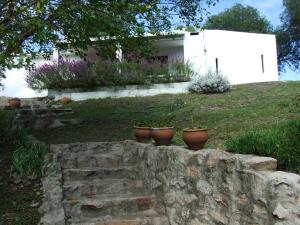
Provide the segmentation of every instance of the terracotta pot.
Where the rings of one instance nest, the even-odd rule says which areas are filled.
[[[149,127],[144,127],[134,126],[134,134],[136,138],[137,141],[139,142],[146,143],[150,141],[151,137],[151,128]]]
[[[20,108],[21,104],[21,103],[20,99],[10,99],[8,102],[9,104],[12,109],[16,109]]]
[[[60,103],[64,105],[69,104],[72,100],[71,99],[67,97],[64,97],[60,99]]]
[[[156,145],[170,145],[172,139],[175,133],[174,128],[172,127],[164,127],[160,128],[152,128],[151,136],[155,141]]]
[[[183,130],[183,139],[189,149],[194,150],[199,150],[203,148],[208,139],[208,131],[207,129],[195,128],[187,128]]]

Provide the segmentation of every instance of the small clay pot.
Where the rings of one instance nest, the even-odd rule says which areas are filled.
[[[10,106],[12,109],[16,109],[20,108],[21,104],[21,100],[17,98],[13,98],[13,99],[8,100],[8,102]]]
[[[71,99],[67,97],[64,97],[59,100],[61,104],[65,105],[71,103],[72,100]]]
[[[146,143],[150,141],[151,139],[151,128],[149,127],[144,127],[134,126],[134,134],[136,138],[137,141],[139,142]]]
[[[172,127],[163,127],[161,128],[152,128],[151,137],[154,139],[157,146],[162,145],[170,145],[172,139],[175,133],[174,128]]]
[[[199,150],[203,148],[208,139],[208,131],[207,129],[195,128],[187,128],[183,130],[183,139],[189,149],[194,150]]]

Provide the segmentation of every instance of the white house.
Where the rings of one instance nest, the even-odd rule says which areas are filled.
[[[210,70],[219,72],[227,76],[232,84],[236,84],[271,81],[278,81],[276,42],[275,35],[215,30],[206,30],[197,32],[178,32],[175,37],[157,40],[154,44],[157,48],[156,56],[169,60],[183,60],[191,63],[195,71],[201,75]],[[23,69],[15,69],[6,72],[7,78],[4,82],[6,87],[4,91],[0,92],[0,96],[31,97],[45,95],[47,92],[37,93],[27,87],[25,80],[25,75],[26,71]],[[38,65],[47,61],[40,59],[36,61]],[[55,51],[52,61],[57,59],[57,52]],[[95,54],[91,50],[89,54]]]
[[[213,71],[217,71],[227,76],[232,84],[237,84],[258,82],[271,81],[278,81],[276,41],[275,35],[238,32],[215,30],[206,30],[199,32],[186,32],[173,39],[166,39],[157,41],[155,44],[158,50],[158,55],[168,57],[168,59],[172,60],[180,58],[193,64],[194,70],[202,74],[210,70]]]

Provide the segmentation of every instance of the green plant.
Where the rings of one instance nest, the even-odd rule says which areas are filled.
[[[189,87],[189,91],[195,93],[201,93],[205,94],[210,93],[222,93],[230,90],[231,88],[230,83],[226,76],[223,75],[217,72],[208,71],[206,74],[202,75],[193,82]]]
[[[21,146],[25,146],[29,144],[28,143],[27,133],[25,129],[19,126],[18,126],[13,129],[9,131],[9,134],[10,138],[15,146],[17,147]]]
[[[149,119],[138,119],[140,120],[136,120],[134,124],[135,126],[144,127],[150,127],[152,123]]]
[[[169,113],[165,115],[152,121],[151,126],[151,127],[155,128],[164,127],[174,127],[174,118],[175,118],[173,114],[171,113]]]
[[[228,139],[225,144],[228,151],[245,154],[254,154],[262,156],[266,156],[275,158],[278,162],[278,168],[282,170],[286,170],[296,172],[300,172],[300,120],[292,120],[287,122],[279,124],[268,129],[254,130],[245,133],[235,138]]]
[[[17,147],[17,148],[13,154],[12,158],[12,162],[13,166],[18,174],[22,176],[26,176],[35,175],[39,176],[39,177],[43,175],[43,164],[44,156],[47,151],[47,149],[45,145],[41,144],[26,144],[28,145],[24,145]]]

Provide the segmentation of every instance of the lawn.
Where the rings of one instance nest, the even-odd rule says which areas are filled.
[[[300,82],[267,82],[234,86],[232,91],[222,94],[214,94],[206,95],[194,94],[160,95],[149,97],[121,98],[117,99],[112,98],[74,102],[69,105],[74,110],[74,114],[66,116],[82,119],[83,123],[79,125],[75,125],[61,128],[29,131],[43,141],[50,143],[62,143],[96,141],[112,141],[128,139],[133,139],[132,127],[135,121],[144,120],[157,120],[164,117],[167,113],[173,115],[172,123],[176,130],[176,133],[173,144],[183,145],[182,136],[182,129],[191,125],[192,118],[193,116],[194,125],[204,127],[209,129],[209,140],[206,147],[211,148],[224,149],[224,141],[230,137],[235,137],[244,132],[252,129],[267,128],[273,125],[290,119],[299,118],[300,114]]]

